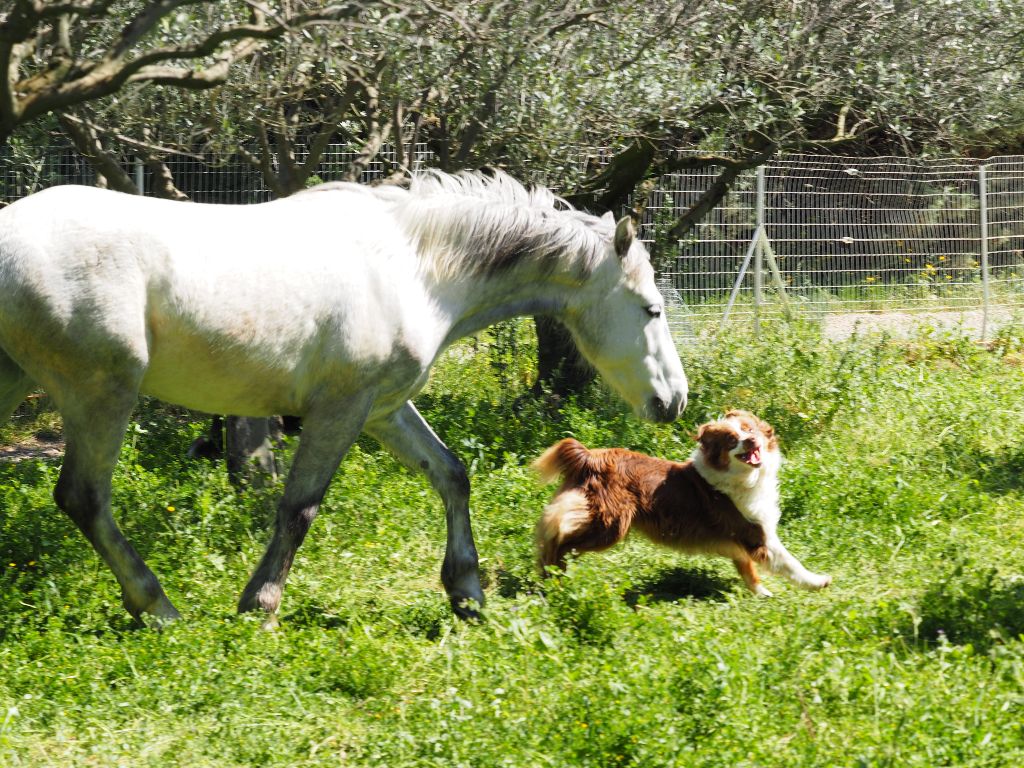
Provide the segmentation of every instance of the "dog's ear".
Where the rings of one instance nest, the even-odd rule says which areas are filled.
[[[765,436],[768,446],[770,450],[776,450],[778,447],[778,439],[772,426],[759,418],[758,423],[759,428]]]
[[[696,433],[692,437],[698,444],[702,450],[707,450],[707,438],[709,438],[709,428],[712,426],[713,422],[709,422],[699,426]]]

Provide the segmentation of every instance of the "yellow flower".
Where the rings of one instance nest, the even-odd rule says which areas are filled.
[[[176,511],[175,507],[171,505],[168,505],[166,508],[168,512],[172,512],[172,513]]]

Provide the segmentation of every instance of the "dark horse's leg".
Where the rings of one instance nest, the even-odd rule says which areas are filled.
[[[455,612],[462,617],[475,616],[474,602],[478,608],[484,604],[484,598],[479,578],[478,558],[471,530],[469,507],[469,480],[464,466],[436,435],[410,402],[406,403],[391,415],[367,424],[366,431],[377,439],[409,468],[425,474],[445,504],[447,527],[447,544],[441,577]]]
[[[159,582],[118,528],[111,511],[111,479],[125,431],[137,396],[137,381],[124,382],[111,375],[99,383],[97,375],[92,375],[88,393],[82,388],[52,391],[63,417],[66,448],[63,464],[54,493],[57,504],[73,520],[113,572],[121,586],[124,606],[136,620],[146,613],[160,621],[176,619],[179,615],[166,596]]]
[[[30,390],[32,385],[29,378],[1,348],[0,351],[0,425],[5,423]]]
[[[361,431],[372,402],[372,396],[365,393],[345,400],[327,403],[304,415],[303,430],[278,508],[274,532],[268,548],[243,592],[238,607],[240,612],[260,610],[273,615],[279,607],[285,582],[296,552],[316,515],[321,501],[332,477],[349,448]]]

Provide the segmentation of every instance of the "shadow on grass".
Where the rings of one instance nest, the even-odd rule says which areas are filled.
[[[349,622],[346,618],[332,613],[328,607],[316,601],[302,603],[292,611],[282,616],[280,621],[284,624],[299,627],[317,627],[323,629],[336,629],[348,626]]]
[[[631,607],[644,603],[673,602],[686,598],[692,598],[700,600],[723,601],[736,585],[734,580],[725,578],[711,571],[697,568],[685,568],[677,567],[660,573],[635,585],[624,593],[624,600]]]
[[[974,475],[983,490],[990,493],[1003,494],[1024,489],[1024,448],[1016,447],[1003,452],[995,453],[978,451],[958,456],[957,460],[964,463],[967,472]]]
[[[525,578],[520,574],[514,573],[504,568],[499,568],[494,572],[494,577],[498,594],[504,598],[510,599],[515,597],[520,594],[536,591],[537,587],[536,581]]]
[[[993,570],[971,570],[963,564],[958,564],[947,578],[930,586],[920,599],[918,633],[927,642],[936,642],[943,638],[955,645],[971,645],[977,650],[986,650],[996,644],[1024,637],[1024,579],[1018,576],[1009,578],[1001,577]]]

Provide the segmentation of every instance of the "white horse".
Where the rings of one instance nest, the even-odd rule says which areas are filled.
[[[53,187],[0,210],[0,419],[5,421],[33,386],[50,393],[63,418],[67,449],[53,496],[117,576],[128,612],[162,621],[179,617],[158,581],[118,528],[111,512],[111,475],[139,392],[196,410],[256,417],[285,413],[303,417],[303,431],[278,509],[273,538],[240,599],[239,609],[277,613],[287,573],[335,471],[360,431],[370,433],[411,469],[425,473],[445,504],[448,536],[441,580],[457,613],[469,616],[483,600],[468,508],[469,485],[465,469],[419,415],[410,400],[421,389],[436,358],[452,342],[499,320],[519,315],[552,314],[567,324],[582,352],[642,418],[673,420],[686,404],[686,379],[666,322],[652,267],[628,219],[598,218],[570,209],[545,189],[528,190],[507,175],[430,173],[415,176],[409,189],[328,184],[279,201],[249,206],[183,204],[76,186]]]

